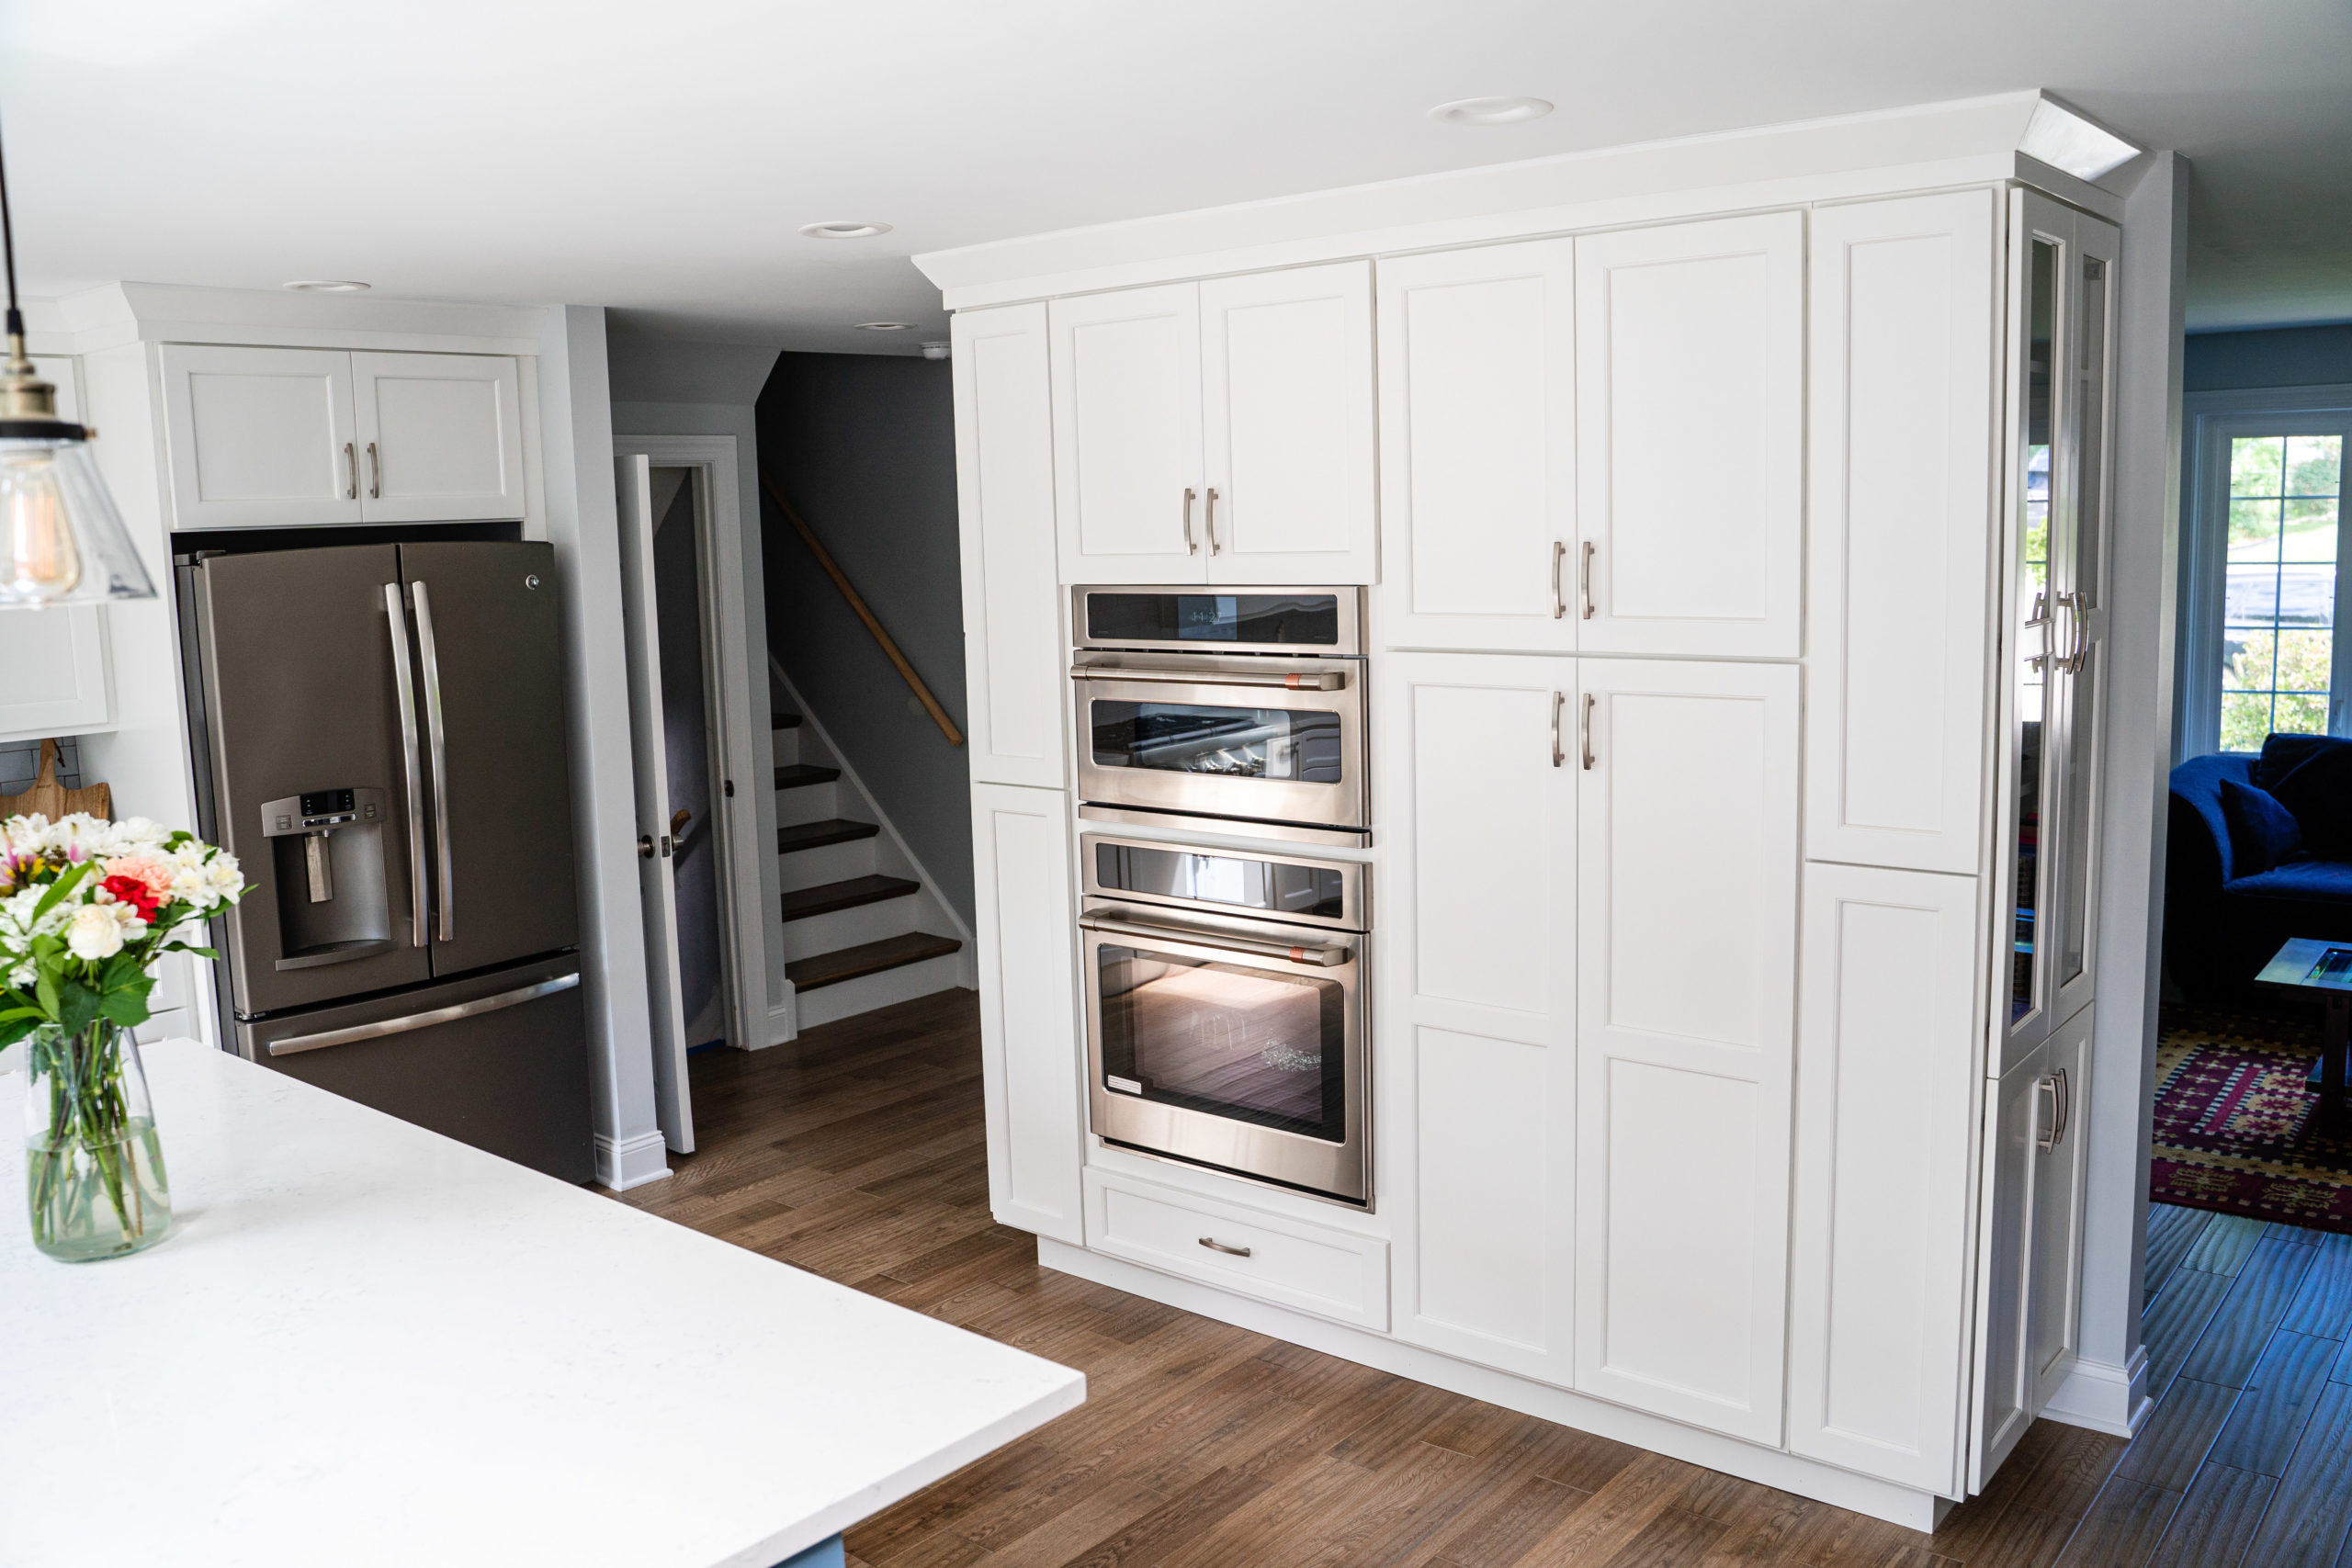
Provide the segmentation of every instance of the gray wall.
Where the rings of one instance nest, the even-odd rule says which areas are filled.
[[[832,556],[960,729],[967,722],[950,365],[910,356],[786,354],[780,355],[756,404],[761,464]],[[782,514],[762,495],[769,641],[785,671],[956,912],[969,924],[974,908],[967,756],[947,743]]]
[[[2262,389],[2352,383],[2352,323],[2192,334],[2185,344],[2184,389],[2189,393],[2230,389]]]

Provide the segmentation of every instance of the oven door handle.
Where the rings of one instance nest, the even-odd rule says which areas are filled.
[[[1347,677],[1343,671],[1275,672],[1238,672],[1146,667],[1074,666],[1069,671],[1072,680],[1176,683],[1207,687],[1228,686],[1277,688],[1292,690],[1335,691],[1344,688]]]
[[[1178,942],[1322,967],[1337,967],[1351,962],[1354,955],[1351,947],[1295,945],[1184,928],[1160,927],[1082,915],[1080,920],[1080,927],[1110,935],[1158,942]]]

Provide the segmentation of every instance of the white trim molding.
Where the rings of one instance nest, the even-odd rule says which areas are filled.
[[[2146,1389],[2148,1359],[2144,1345],[2133,1348],[2130,1361],[2122,1366],[2080,1359],[2041,1412],[2044,1417],[2127,1438],[2135,1436],[2154,1407]]]
[[[595,1183],[617,1193],[671,1177],[665,1136],[657,1129],[617,1141],[601,1133],[594,1136],[594,1177]]]

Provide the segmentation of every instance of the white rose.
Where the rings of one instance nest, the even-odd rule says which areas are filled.
[[[111,908],[96,905],[85,905],[75,911],[67,929],[67,945],[75,956],[87,961],[109,957],[119,952],[124,944],[125,928]]]

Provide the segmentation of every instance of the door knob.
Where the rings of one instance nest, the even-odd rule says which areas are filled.
[[[691,820],[692,813],[688,808],[679,808],[673,811],[670,826],[672,835],[683,838],[686,824]]]

